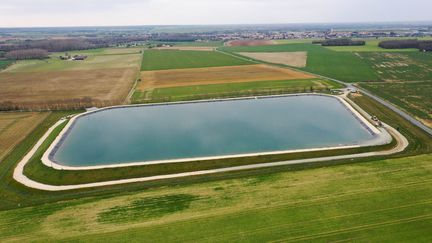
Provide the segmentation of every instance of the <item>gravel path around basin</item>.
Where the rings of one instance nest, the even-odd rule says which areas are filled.
[[[339,160],[361,158],[376,156],[382,156],[395,154],[404,151],[409,144],[407,139],[395,129],[385,124],[383,124],[384,129],[392,135],[397,140],[397,146],[396,146],[389,150],[363,153],[347,155],[331,156],[318,158],[302,159],[276,162],[239,166],[224,168],[189,172],[145,177],[108,181],[74,185],[52,185],[40,183],[29,178],[23,173],[25,166],[54,129],[67,120],[63,119],[52,126],[19,163],[15,169],[12,177],[18,182],[28,187],[40,190],[49,191],[63,191],[99,187],[124,184],[143,182],[185,177],[205,175],[228,172],[247,170],[273,167],[278,166],[301,164]]]

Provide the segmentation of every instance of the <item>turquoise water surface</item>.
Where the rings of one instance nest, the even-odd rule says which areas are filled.
[[[90,114],[79,118],[66,136],[62,144],[52,156],[58,164],[70,166],[93,166],[135,162],[165,160],[276,151],[356,144],[373,138],[372,134],[366,130],[354,116],[336,98],[323,96],[289,96],[283,97],[211,102],[134,107],[110,109]]]

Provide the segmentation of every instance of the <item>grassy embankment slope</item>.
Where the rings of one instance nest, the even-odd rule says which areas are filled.
[[[343,86],[331,81],[319,79],[307,79],[305,80],[291,80],[269,81],[248,82],[242,83],[234,83],[220,84],[206,85],[186,86],[156,89],[152,91],[151,100],[156,102],[168,100],[171,101],[177,101],[215,98],[249,96],[265,95],[287,93],[309,92],[312,90],[317,91],[338,88]],[[146,92],[135,92],[133,98],[136,103],[145,102]]]

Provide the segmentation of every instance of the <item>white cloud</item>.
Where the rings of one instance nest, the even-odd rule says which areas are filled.
[[[408,4],[401,0],[330,0],[326,1],[318,0],[229,0],[184,0],[180,1],[166,0],[55,0],[1,0],[0,7],[0,26],[64,26],[105,25],[137,25],[160,24],[235,24],[278,23],[335,22],[405,21],[432,20],[432,17],[429,12],[432,7],[432,0],[413,0]]]

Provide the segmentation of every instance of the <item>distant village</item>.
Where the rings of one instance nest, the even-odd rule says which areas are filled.
[[[432,27],[421,29],[409,29],[397,31],[343,31],[330,29],[326,30],[318,31],[300,31],[296,32],[274,31],[247,31],[228,33],[215,34],[212,36],[206,36],[207,38],[211,38],[223,40],[248,39],[271,39],[275,40],[282,39],[324,39],[347,38],[382,38],[395,37],[406,38],[404,37],[415,38],[428,37],[432,36]]]
[[[369,39],[392,38],[413,38],[432,37],[432,27],[428,27],[426,28],[408,28],[400,30],[379,31],[375,30],[365,31],[346,31],[330,29],[322,30],[314,30],[308,31],[304,30],[294,31],[276,31],[254,30],[225,31],[206,33],[160,34],[146,33],[133,37],[138,40],[132,41],[126,41],[123,43],[118,43],[114,46],[127,47],[139,46],[146,42],[157,41],[169,43],[174,43],[180,41],[196,41],[200,42],[217,41],[224,41],[250,39],[263,40],[316,39],[316,40],[348,38],[355,39]]]

